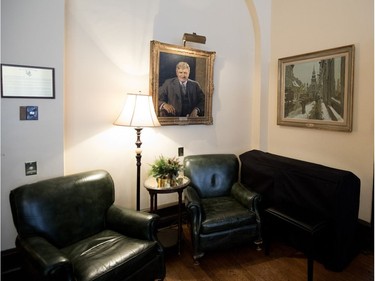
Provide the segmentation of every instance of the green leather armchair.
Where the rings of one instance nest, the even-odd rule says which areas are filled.
[[[184,162],[184,170],[185,176],[190,177],[191,183],[185,190],[185,202],[189,220],[190,230],[193,247],[193,257],[196,263],[204,255],[205,251],[235,245],[246,243],[252,241],[259,245],[262,243],[260,217],[258,211],[259,194],[251,191],[238,182],[239,168],[239,162],[237,156],[232,154],[205,154],[203,155],[193,155],[185,157]]]
[[[162,280],[165,276],[165,266],[163,250],[155,238],[155,225],[158,215],[145,213],[119,207],[114,204],[114,183],[108,172],[101,170],[97,170],[50,179],[19,187],[10,192],[10,201],[13,218],[18,234],[16,241],[16,246],[20,253],[28,280],[100,281],[135,280]]]

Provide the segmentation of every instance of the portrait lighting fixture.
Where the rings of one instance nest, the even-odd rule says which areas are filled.
[[[206,42],[206,37],[201,35],[197,35],[196,33],[188,34],[190,33],[184,33],[182,40],[183,40],[183,45],[186,46],[186,42],[192,42],[196,43],[205,44]]]
[[[136,151],[137,180],[136,191],[136,208],[138,212],[140,209],[140,181],[141,155],[142,152],[141,147],[142,142],[140,138],[142,129],[145,127],[157,127],[161,125],[158,120],[155,112],[152,97],[153,96],[140,94],[132,94],[128,93],[125,104],[119,116],[114,123],[114,125],[122,126],[135,127],[137,139],[135,143],[136,145]]]

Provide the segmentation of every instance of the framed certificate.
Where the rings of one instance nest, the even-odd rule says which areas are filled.
[[[53,99],[55,98],[54,75],[54,68],[16,65],[6,64],[1,64],[1,98],[40,98]]]

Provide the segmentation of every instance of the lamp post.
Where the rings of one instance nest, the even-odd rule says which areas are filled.
[[[136,164],[137,168],[136,203],[136,210],[139,211],[140,209],[140,181],[141,171],[140,173],[141,163],[142,151],[141,147],[142,143],[140,138],[142,129],[145,127],[154,127],[161,126],[156,116],[152,100],[152,96],[140,94],[128,94],[125,104],[119,116],[114,123],[114,125],[133,127],[135,127],[137,139],[135,143],[136,145]]]

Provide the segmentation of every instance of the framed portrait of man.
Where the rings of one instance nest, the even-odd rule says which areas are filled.
[[[212,110],[213,80],[213,66],[216,53],[211,51],[204,51],[186,47],[163,43],[156,41],[151,41],[150,46],[150,87],[157,116],[161,125],[179,125],[200,124],[213,125]]]

